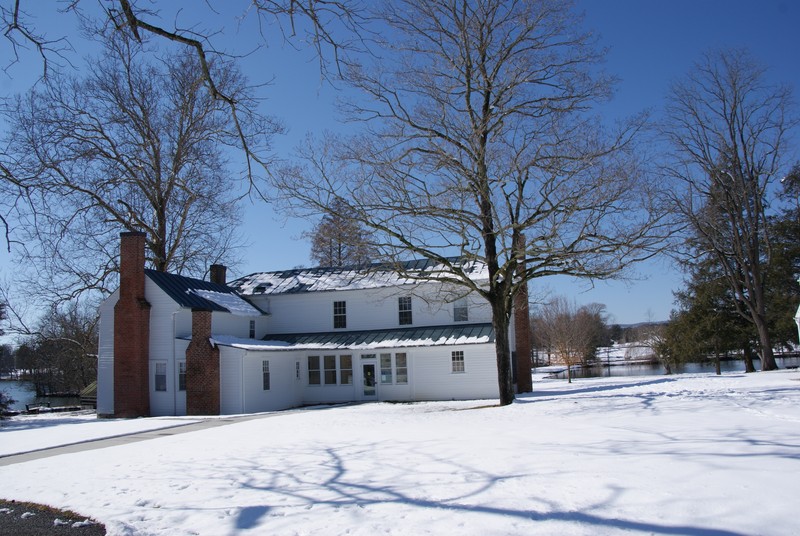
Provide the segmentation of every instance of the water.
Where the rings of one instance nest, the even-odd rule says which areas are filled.
[[[76,397],[36,397],[34,388],[31,382],[16,380],[0,380],[0,390],[16,401],[10,405],[10,409],[21,411],[26,409],[26,404],[33,405],[47,405],[48,403],[53,407],[79,405],[80,399]]]
[[[659,364],[629,364],[627,365],[615,365],[611,366],[599,365],[584,368],[575,366],[572,371],[572,378],[606,377],[611,376],[638,376],[661,375],[666,374],[663,366]],[[686,363],[673,368],[673,373],[677,374],[684,373],[715,373],[715,365],[712,360],[700,363]],[[720,366],[722,372],[744,372],[744,362],[740,360],[721,361]],[[779,368],[794,367],[800,366],[800,357],[776,357],[776,362]],[[567,375],[565,371],[554,376],[556,378],[566,379]],[[755,370],[760,370],[760,359],[754,359]]]

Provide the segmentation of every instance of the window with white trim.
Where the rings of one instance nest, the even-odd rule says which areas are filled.
[[[346,313],[346,301],[333,301],[333,327],[337,329],[347,328]]]
[[[308,356],[308,381],[309,385],[320,385],[321,376],[320,363],[320,356]]]
[[[453,305],[453,318],[455,322],[466,322],[469,320],[468,307],[468,303],[466,298],[462,298],[455,301]]]
[[[250,320],[249,323],[249,336],[250,340],[255,338],[255,320]]]
[[[394,384],[399,385],[408,383],[408,376],[407,357],[406,353],[397,353],[393,355],[389,353],[383,353],[379,355],[380,375],[380,384]]]
[[[270,377],[269,360],[262,360],[262,382],[263,390],[270,390]]]
[[[452,373],[465,373],[464,353],[463,351],[453,351],[451,355]]]
[[[380,382],[383,384],[389,384],[393,383],[392,356],[390,353],[381,353],[380,356]]]
[[[296,361],[296,380],[300,380],[301,372],[301,366],[300,361]]]
[[[154,379],[155,387],[155,391],[167,391],[167,363],[164,361],[160,361],[155,363],[155,374]]]
[[[353,382],[352,357],[351,355],[342,355],[339,357],[340,371],[340,383],[343,385],[351,385]]]
[[[402,296],[398,298],[399,324],[402,325],[412,325],[412,305],[411,296]]]
[[[336,355],[325,355],[324,358],[324,383],[327,385],[336,385],[337,383]]]
[[[395,353],[395,376],[397,384],[408,384],[408,377],[407,358],[406,353]]]
[[[178,391],[186,391],[186,361],[178,361]]]

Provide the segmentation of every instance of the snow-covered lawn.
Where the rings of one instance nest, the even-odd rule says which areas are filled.
[[[123,420],[112,420],[98,419],[93,412],[78,412],[69,414],[45,413],[39,415],[21,416],[0,423],[0,456],[32,451],[116,436],[173,427],[196,422],[198,419],[174,418],[158,418]]]
[[[626,378],[536,381],[534,393],[507,407],[491,407],[494,401],[405,404],[372,404],[289,413],[127,445],[0,467],[0,497],[34,501],[74,510],[104,522],[110,534],[163,535],[198,534],[351,535],[592,535],[615,534],[696,535],[800,535],[800,373],[794,370],[768,373]],[[3,427],[0,444],[13,443],[19,431]]]

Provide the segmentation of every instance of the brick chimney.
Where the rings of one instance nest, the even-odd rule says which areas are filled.
[[[120,279],[119,298],[114,310],[114,416],[128,418],[149,416],[149,331],[150,305],[145,298],[145,234],[140,232],[122,232],[120,236]]]
[[[212,312],[207,310],[192,309],[192,339],[186,351],[187,379],[187,415],[220,415],[220,363],[219,348],[211,345]]]
[[[210,281],[213,283],[224,285],[226,284],[226,266],[219,264],[212,264],[209,269],[210,271]]]
[[[531,336],[529,312],[529,298],[527,284],[520,286],[514,299],[514,323],[516,354],[516,366],[515,375],[518,394],[532,392],[531,363]],[[522,274],[526,268],[524,260],[525,244],[525,237],[521,234],[518,240],[518,248],[519,262],[517,268],[517,273]]]

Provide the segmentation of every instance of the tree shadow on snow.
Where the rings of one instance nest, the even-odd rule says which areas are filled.
[[[470,513],[514,518],[534,522],[552,521],[662,535],[739,536],[744,534],[727,530],[687,525],[670,525],[624,519],[582,511],[558,511],[556,503],[541,497],[531,497],[530,502],[540,504],[542,508],[518,509],[491,505],[494,496],[486,495],[501,483],[531,475],[499,475],[464,465],[444,456],[428,455],[428,460],[410,467],[401,458],[394,462],[374,459],[374,454],[388,448],[403,450],[401,445],[347,445],[339,449],[329,448],[311,449],[307,452],[271,452],[269,457],[281,461],[265,468],[253,460],[239,460],[245,465],[254,464],[245,471],[253,477],[239,484],[244,489],[264,492],[266,501],[260,505],[242,508],[237,518],[236,528],[253,528],[263,522],[262,529],[269,530],[269,521],[261,519],[269,513],[285,519],[295,514],[302,515],[313,507],[328,506],[337,509],[352,507],[388,506],[395,505],[408,508]],[[609,508],[624,490],[611,490],[612,497],[602,504],[588,506],[587,510],[603,507]],[[308,465],[308,454],[317,460]],[[407,448],[419,447],[419,442],[413,442]],[[414,455],[419,458],[422,452],[417,448]],[[355,465],[359,469],[349,470],[348,465]]]

